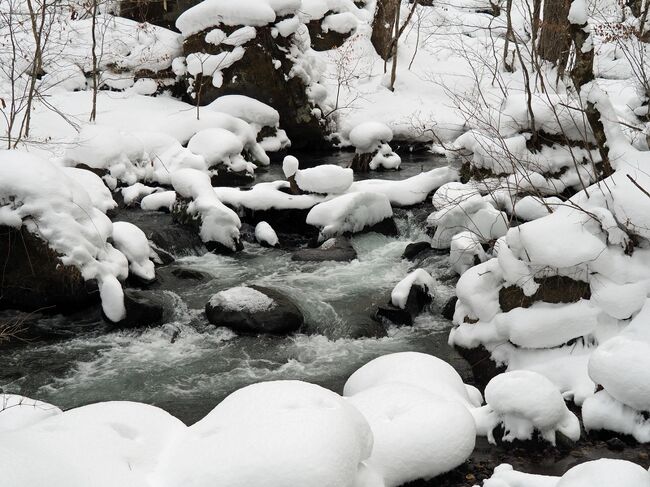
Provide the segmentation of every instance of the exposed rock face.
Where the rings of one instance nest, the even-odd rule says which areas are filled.
[[[311,148],[328,145],[324,140],[325,128],[323,123],[315,113],[315,106],[309,98],[307,93],[308,87],[303,78],[293,74],[297,59],[290,53],[296,53],[299,49],[295,44],[293,35],[286,37],[279,35],[273,37],[271,24],[255,28],[256,37],[236,47],[245,49],[243,55],[237,62],[220,70],[221,84],[217,87],[213,81],[213,77],[202,72],[194,76],[190,74],[185,76],[188,88],[193,94],[192,104],[207,105],[220,96],[233,94],[249,96],[275,108],[279,113],[282,126],[292,141],[292,148],[297,149],[309,146]],[[183,51],[186,57],[196,53],[217,54],[233,51],[234,47],[223,43],[216,45],[206,41],[206,35],[214,29],[209,29],[187,37],[183,42]],[[243,26],[216,26],[228,36]]]
[[[590,287],[588,283],[582,281],[578,281],[565,276],[553,276],[543,279],[535,279],[540,284],[538,290],[531,296],[526,296],[521,288],[514,286],[510,286],[500,289],[499,294],[499,301],[502,312],[506,312],[518,307],[528,308],[535,302],[540,301],[551,303],[570,303],[579,301],[581,299],[590,299],[591,295]]]
[[[40,238],[30,233],[23,226],[20,230],[0,225],[0,264],[2,271],[0,282],[0,309],[14,308],[31,311],[48,308],[63,310],[75,309],[99,301],[96,283],[86,282],[76,267],[63,264],[59,255],[54,251]]]
[[[205,311],[208,319],[212,324],[227,327],[238,333],[247,334],[263,334],[286,335],[299,330],[304,325],[304,318],[298,307],[285,295],[272,289],[258,286],[251,286],[244,288],[233,288],[216,294],[206,305]],[[252,299],[245,295],[237,297],[242,289],[257,296]],[[227,293],[235,292],[234,297]]]
[[[431,252],[432,248],[429,242],[417,242],[408,244],[404,251],[402,256],[403,258],[411,261],[418,257],[422,256],[422,254],[427,254]]]
[[[377,5],[373,21],[371,41],[375,49],[382,59],[386,60],[390,58],[392,54],[392,42],[395,16],[400,4],[400,0],[382,0],[377,2]]]

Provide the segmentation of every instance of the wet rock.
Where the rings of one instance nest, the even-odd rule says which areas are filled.
[[[173,262],[175,256],[197,256],[205,254],[207,250],[197,233],[190,227],[175,222],[171,214],[153,211],[133,210],[121,210],[118,215],[119,220],[132,223],[142,230],[153,245],[154,249],[164,265]]]
[[[255,290],[273,301],[272,305],[266,308],[252,306],[249,300],[248,306],[241,307],[232,303],[231,299],[218,299],[220,293],[216,294],[206,305],[205,312],[209,322],[217,326],[225,326],[240,334],[262,334],[285,335],[298,331],[304,324],[303,314],[290,298],[278,291],[260,286],[249,286],[249,288]],[[224,302],[231,302],[226,306]]]
[[[170,271],[174,276],[180,279],[187,280],[200,281],[208,279],[208,276],[204,273],[196,270],[185,268],[177,268]]]
[[[46,242],[23,227],[19,230],[11,227],[0,226],[0,266],[2,270],[2,279],[0,279],[0,309],[20,309],[26,311],[44,310],[45,309],[63,311],[75,310],[99,301],[96,282],[92,281],[86,282],[76,267],[63,264],[59,255],[48,246]]]
[[[613,451],[622,451],[626,448],[626,444],[619,438],[617,437],[613,437],[606,442],[607,444],[608,449],[612,450]]]
[[[251,210],[245,209],[243,219],[249,224],[254,226],[263,221],[265,221],[273,228],[284,247],[297,247],[317,240],[318,234],[318,229],[306,223],[306,217],[311,209],[287,209],[279,210],[275,209],[263,210]]]
[[[128,289],[124,291],[124,302],[126,310],[126,317],[121,321],[112,323],[112,327],[121,329],[134,328],[143,328],[147,327],[158,326],[163,323],[164,309],[164,302],[162,297],[156,294],[151,292]]]
[[[370,227],[364,228],[362,232],[364,233],[369,232],[374,232],[382,234],[388,236],[398,236],[399,232],[395,220],[391,217],[392,218],[387,218],[376,224]]]
[[[254,176],[246,171],[234,172],[223,168],[218,170],[217,174],[213,174],[211,177],[211,183],[213,187],[233,187],[246,186],[252,184],[254,181]]]
[[[452,320],[455,312],[455,309],[458,298],[457,296],[452,296],[445,304],[441,312],[442,316],[447,319]]]
[[[366,322],[360,322],[349,325],[345,338],[357,339],[364,338],[381,338],[387,336],[387,330],[383,323],[377,321],[369,320]]]
[[[412,260],[422,256],[421,254],[427,253],[432,250],[432,248],[429,242],[415,242],[407,245],[402,256],[403,259]]]
[[[324,242],[320,247],[313,249],[302,249],[293,253],[292,260],[297,261],[337,261],[341,262],[354,260],[358,256],[350,241],[350,240],[344,237],[335,237]]]
[[[484,389],[488,382],[498,374],[505,372],[506,367],[502,365],[498,365],[491,359],[491,353],[482,346],[469,349],[456,346],[455,348],[460,355],[470,364],[477,387]]]
[[[413,285],[410,290],[406,305],[404,309],[398,308],[391,303],[381,306],[379,306],[375,314],[375,319],[381,322],[387,321],[398,326],[412,326],[415,318],[432,300],[431,296],[419,286]]]

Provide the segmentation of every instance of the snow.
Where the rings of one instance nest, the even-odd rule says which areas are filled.
[[[635,486],[642,487],[650,486],[650,473],[639,465],[625,460],[611,459],[604,458],[597,460],[586,462],[573,467],[562,476],[556,487],[603,487],[615,485],[618,487],[631,487]]]
[[[494,208],[490,203],[488,197],[482,197],[477,189],[468,184],[464,184],[457,182],[450,182],[440,187],[433,195],[432,202],[437,211],[431,214],[427,220],[427,224],[436,228],[432,241],[432,247],[440,249],[449,248],[454,235],[464,231],[469,231],[475,234],[477,239],[482,243],[494,240],[506,234],[508,227],[508,218],[505,213]]]
[[[124,254],[129,262],[129,271],[134,275],[146,281],[153,281],[155,278],[155,273],[154,264],[151,259],[153,257],[147,237],[142,230],[132,223],[126,222],[114,222],[112,239],[115,247]]]
[[[310,194],[295,195],[289,194],[282,189],[288,190],[290,184],[285,181],[276,181],[267,183],[258,183],[249,190],[242,190],[238,188],[226,187],[220,187],[214,188],[214,191],[222,202],[237,209],[244,208],[252,210],[285,209],[308,209],[329,198],[322,195]]]
[[[240,95],[225,95],[220,97],[205,107],[212,110],[229,114],[234,117],[239,118],[249,123],[253,123],[260,127],[278,127],[280,120],[279,113],[273,108],[251,97]]]
[[[423,269],[416,269],[396,285],[391,292],[391,301],[393,305],[399,308],[404,309],[406,306],[411,289],[414,285],[420,287],[423,291],[431,296],[433,295],[433,289],[436,285],[436,281],[428,272]]]
[[[482,246],[479,238],[473,232],[467,231],[463,231],[453,236],[450,245],[450,251],[449,260],[454,270],[460,275],[475,265],[477,260],[480,262],[487,260],[487,256]]]
[[[117,207],[117,204],[114,200],[109,189],[104,183],[101,178],[94,173],[88,170],[70,167],[67,167],[62,169],[66,175],[75,181],[86,189],[93,205],[104,213]]]
[[[543,439],[555,445],[556,439],[556,432],[560,432],[572,440],[577,441],[580,437],[580,425],[576,416],[569,411],[560,392],[552,382],[539,373],[521,370],[502,373],[493,378],[486,387],[485,392],[486,405],[474,412],[479,434],[488,436],[489,441],[495,443],[493,431],[497,425],[502,424],[504,428],[503,441],[524,440],[531,440],[536,430]]]
[[[97,279],[104,312],[112,321],[118,321],[124,317],[123,293],[118,279],[126,278],[128,271],[127,259],[108,242],[113,230],[111,222],[101,209],[96,207],[85,188],[53,164],[36,156],[15,150],[0,151],[0,224],[19,228],[24,225],[28,231],[42,238],[52,249],[58,253],[63,264],[77,266],[85,280]]]
[[[26,428],[3,432],[3,441],[0,445],[0,469],[3,473],[2,485],[16,487],[29,487],[40,484],[45,478],[49,487],[86,487],[91,477],[94,486],[103,487],[152,485],[148,479],[162,453],[185,427],[180,421],[156,407],[143,404],[127,402],[104,402],[72,409],[42,420]]]
[[[570,7],[568,17],[569,22],[581,26],[587,24],[588,18],[587,8],[585,0],[573,0]]]
[[[232,250],[236,250],[239,243],[239,230],[241,223],[236,213],[227,207],[219,200],[210,183],[210,178],[204,173],[194,169],[182,169],[172,173],[172,184],[177,194],[185,198],[191,199],[186,210],[191,215],[200,218],[200,228],[199,235],[204,242],[217,242]]]
[[[474,422],[470,413],[455,402],[421,388],[407,384],[390,382],[367,388],[347,398],[349,402],[358,409],[368,422],[373,433],[374,443],[372,454],[366,463],[381,476],[386,487],[396,487],[411,481],[421,479],[429,479],[453,469],[464,462],[470,455],[474,448],[476,433]]]
[[[255,237],[258,242],[266,244],[272,247],[278,246],[279,240],[277,235],[272,226],[263,220],[256,225],[255,230]]]
[[[188,428],[162,457],[154,480],[159,487],[224,485],[239,487],[262,485],[269,487],[303,486],[308,487],[340,487],[354,485],[361,464],[370,454],[372,447],[372,434],[367,423],[357,410],[335,393],[315,385],[297,381],[277,381],[254,384],[239,390],[229,396],[200,421]]]
[[[190,140],[187,147],[192,152],[203,157],[208,167],[210,167],[222,164],[228,169],[234,172],[247,171],[245,172],[253,173],[256,166],[246,161],[241,154],[244,148],[244,145],[239,137],[227,130],[220,128],[203,129],[196,133]]]
[[[130,206],[145,196],[149,195],[155,192],[160,191],[160,188],[145,185],[141,183],[137,183],[130,186],[120,189],[124,200],[125,205]]]
[[[349,189],[353,182],[353,171],[348,168],[343,168],[339,166],[330,164],[325,164],[310,168],[299,170],[299,160],[293,156],[286,156],[283,161],[283,172],[287,178],[293,176],[298,186],[302,191],[321,194],[337,194],[342,193]]]
[[[244,311],[248,313],[255,313],[268,310],[275,307],[275,301],[263,293],[255,289],[244,286],[240,286],[221,291],[213,295],[210,299],[210,306],[222,308],[227,311]]]
[[[387,144],[381,144],[377,153],[373,157],[369,164],[369,168],[372,170],[376,170],[380,168],[387,169],[398,169],[401,163],[401,159],[400,156],[393,152],[392,148]]]
[[[355,395],[377,386],[394,383],[407,384],[430,392],[447,400],[454,401],[470,408],[480,406],[482,398],[478,397],[474,394],[470,395],[458,372],[448,363],[434,356],[416,352],[399,352],[381,356],[367,363],[352,374],[345,384],[343,393],[346,397]]]
[[[273,22],[276,16],[275,12],[267,0],[241,0],[235,5],[228,0],[206,0],[182,13],[176,20],[176,27],[185,38],[211,27],[217,27],[221,25],[234,26],[238,25],[255,26],[262,26]]]
[[[402,180],[394,180],[368,179],[354,182],[350,187],[348,192],[373,192],[385,194],[389,199],[392,206],[411,206],[423,202],[434,191],[444,184],[458,179],[458,172],[454,169],[450,167],[437,168]]]
[[[314,206],[307,215],[306,223],[320,228],[319,240],[323,241],[334,236],[341,235],[349,232],[354,233],[361,231],[387,219],[392,217],[393,213],[389,200],[385,195],[378,193],[348,193]]]
[[[155,211],[164,209],[170,212],[176,200],[176,195],[175,191],[163,191],[159,192],[153,193],[142,198],[140,205],[143,210]]]
[[[350,132],[348,137],[352,145],[356,148],[358,153],[372,153],[379,149],[381,145],[391,141],[393,137],[393,132],[388,126],[380,122],[365,122],[354,127]]]
[[[50,404],[18,395],[10,394],[0,394],[0,432],[4,433],[15,430],[21,429],[44,420],[48,418],[62,413],[61,409]]]
[[[641,443],[650,443],[650,421],[640,412],[618,401],[609,395],[607,391],[601,390],[586,399],[582,406],[582,417],[586,431],[599,430],[606,430],[618,432],[631,436]]]
[[[349,168],[341,168],[340,166],[328,164],[324,164],[311,168],[297,170],[295,174],[295,179],[297,184],[300,189],[307,192],[323,194],[339,194],[345,192],[351,185],[353,181],[353,171]]]

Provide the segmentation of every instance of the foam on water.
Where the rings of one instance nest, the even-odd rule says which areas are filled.
[[[376,339],[335,339],[320,335],[299,335],[291,337],[238,337],[228,330],[209,325],[203,316],[203,306],[215,292],[237,285],[250,284],[273,287],[287,293],[303,311],[307,321],[325,330],[339,329],[356,320],[368,319],[374,306],[386,301],[393,286],[407,274],[411,264],[401,259],[405,245],[420,237],[419,230],[412,230],[412,234],[393,239],[377,234],[359,235],[352,240],[359,258],[349,263],[327,262],[323,263],[293,262],[287,252],[250,245],[237,257],[209,254],[181,259],[174,265],[203,271],[214,278],[198,285],[184,285],[166,293],[174,312],[171,320],[163,326],[139,332],[129,331],[86,335],[59,342],[32,345],[7,351],[0,377],[0,386],[9,392],[18,392],[68,408],[97,401],[122,399],[147,402],[162,407],[187,422],[198,420],[231,392],[252,382],[282,379],[301,379],[319,384],[339,392],[348,376],[361,365],[380,355],[405,350],[415,350],[436,354],[460,367],[464,365],[445,342],[449,323],[435,315],[426,313],[417,318],[415,327],[390,329],[387,337]],[[436,306],[442,306],[451,288],[441,283]],[[433,259],[443,267],[444,256]]]

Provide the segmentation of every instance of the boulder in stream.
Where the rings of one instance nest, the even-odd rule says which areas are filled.
[[[212,296],[205,309],[208,320],[214,325],[227,327],[238,333],[247,334],[262,334],[285,335],[298,331],[304,325],[304,318],[298,307],[285,295],[275,290],[258,286],[238,286],[221,291]]]
[[[345,237],[335,237],[324,242],[320,247],[311,249],[312,248],[303,249],[296,251],[292,256],[292,260],[297,261],[315,261],[319,262],[326,261],[333,261],[342,262],[354,260],[358,256],[349,239]]]

